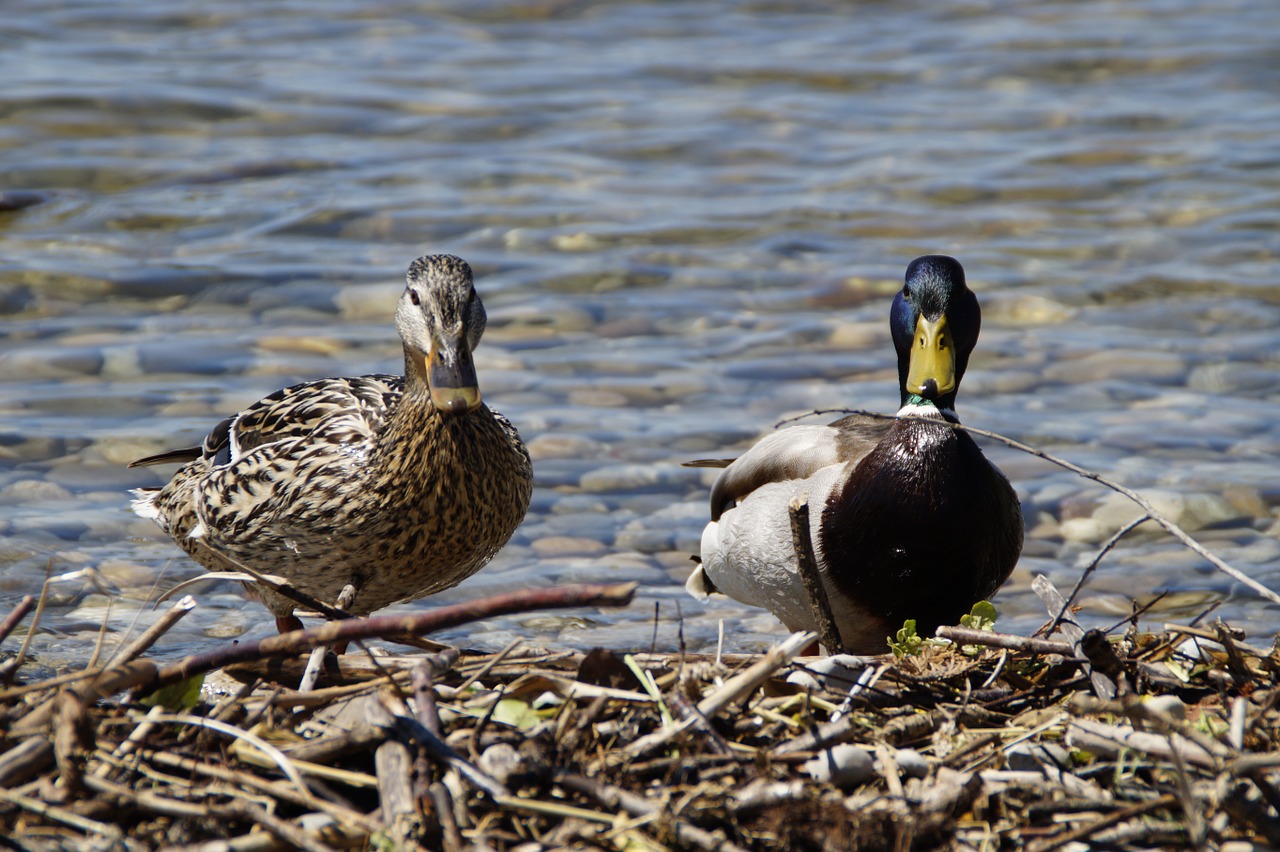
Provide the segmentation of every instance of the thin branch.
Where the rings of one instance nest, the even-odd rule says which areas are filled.
[[[1151,519],[1150,515],[1144,514],[1126,525],[1115,533],[1104,543],[1078,579],[1070,594],[1066,597],[1062,608],[1045,631],[1046,634],[1051,634],[1056,630],[1087,580],[1096,569],[1108,552],[1126,535],[1140,525]]]
[[[35,605],[35,598],[27,594],[21,599],[0,624],[0,643],[5,639]]]
[[[821,644],[827,649],[828,654],[844,654],[845,650],[813,553],[808,501],[794,496],[789,503],[789,511],[793,548],[797,559],[798,569],[808,596],[810,607],[815,619]]]
[[[613,584],[578,584],[535,590],[525,590],[407,615],[380,616],[331,622],[315,628],[282,634],[257,641],[219,648],[207,653],[193,655],[159,669],[155,683],[147,685],[151,689],[178,682],[194,675],[236,663],[276,656],[300,654],[320,645],[374,638],[395,634],[425,634],[488,618],[534,610],[591,606],[624,606],[632,600],[637,583]]]

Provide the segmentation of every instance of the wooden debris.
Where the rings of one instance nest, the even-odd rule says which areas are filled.
[[[1107,637],[1028,638],[960,628],[943,629],[955,645],[926,644],[919,655],[861,659],[845,673],[798,654],[815,636],[801,632],[759,656],[672,655],[548,652],[516,643],[494,654],[451,652],[403,657],[348,655],[323,671],[314,692],[295,691],[309,650],[344,638],[389,636],[409,630],[404,619],[361,619],[208,652],[168,666],[123,654],[104,668],[27,683],[0,691],[0,835],[58,848],[351,849],[770,849],[1159,848],[1280,843],[1280,651],[1252,646],[1226,625],[1168,626],[1162,634]],[[192,706],[144,706],[157,687],[234,659],[248,684],[225,700],[203,696]],[[626,600],[618,589],[546,590],[465,605],[471,615],[545,605],[602,606]],[[29,602],[0,626],[12,630],[32,610]],[[1096,694],[1089,673],[1123,689]],[[1179,650],[1186,636],[1201,643],[1193,658]]]

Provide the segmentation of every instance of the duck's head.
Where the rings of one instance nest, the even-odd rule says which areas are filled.
[[[395,316],[395,325],[404,345],[407,384],[426,381],[434,407],[446,414],[461,414],[480,407],[481,398],[472,352],[480,340],[486,324],[486,313],[473,285],[471,267],[460,258],[449,255],[432,255],[415,260],[408,269],[406,289],[399,302]]]
[[[904,287],[895,298],[891,313],[891,330],[897,354],[902,404],[931,404],[941,410],[953,410],[957,391],[980,331],[980,311],[976,297],[967,287],[963,267],[952,257],[927,254],[912,261],[906,270]]]

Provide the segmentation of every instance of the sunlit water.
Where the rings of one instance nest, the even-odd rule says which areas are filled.
[[[898,403],[886,312],[908,260],[928,251],[959,256],[984,306],[984,330],[959,399],[961,416],[1154,495],[1213,552],[1272,588],[1280,588],[1277,217],[1280,206],[1280,5],[1268,2],[561,3],[415,4],[206,2],[193,7],[156,2],[58,4],[9,2],[0,28],[0,178],[9,212],[0,212],[0,536],[0,610],[39,588],[44,576],[93,567],[96,580],[56,583],[35,649],[48,666],[86,658],[105,617],[112,642],[155,618],[148,600],[199,570],[152,525],[129,514],[127,489],[159,483],[155,469],[125,469],[139,455],[195,442],[220,418],[280,386],[311,378],[399,368],[391,314],[408,262],[422,253],[455,252],[473,263],[491,322],[477,359],[486,399],[517,422],[535,458],[535,504],[511,545],[474,579],[415,608],[566,581],[639,581],[638,601],[626,610],[533,615],[483,623],[442,638],[489,649],[521,636],[546,645],[713,649],[723,619],[730,650],[756,650],[783,633],[769,616],[724,600],[698,605],[682,589],[705,517],[709,473],[680,467],[689,458],[732,455],[787,415],[843,406],[891,411]],[[1028,587],[1035,572],[1068,589],[1126,513],[1102,488],[1039,460],[984,442],[1021,493],[1030,533],[1020,568],[997,598],[1003,629],[1034,630],[1045,612]],[[1085,622],[1109,627],[1159,591],[1170,592],[1145,621],[1187,620],[1208,609],[1269,642],[1278,610],[1169,539],[1145,528],[1104,559],[1083,595]],[[155,651],[164,657],[271,630],[269,617],[233,583],[198,586],[199,607]]]

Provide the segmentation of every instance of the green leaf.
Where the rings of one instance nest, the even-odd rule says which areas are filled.
[[[898,630],[895,637],[887,638],[887,643],[896,657],[919,655],[925,641],[917,633],[916,620],[912,619],[906,619],[902,628]]]
[[[543,721],[542,716],[528,702],[514,698],[504,698],[499,701],[492,716],[492,721],[511,726],[523,731],[530,730]]]
[[[183,712],[188,711],[197,705],[200,701],[204,679],[204,674],[199,674],[175,684],[161,688],[140,699],[140,703],[149,706],[160,706],[172,712]]]
[[[962,616],[960,620],[960,625],[967,628],[986,631],[993,631],[997,618],[997,610],[989,601],[983,600],[974,604],[969,614]]]
[[[997,617],[997,610],[989,601],[983,600],[972,605],[970,613],[960,617],[960,626],[974,630],[990,632],[994,630]],[[966,655],[975,656],[984,651],[981,645],[962,645],[960,650]]]
[[[658,705],[664,726],[671,726],[674,721],[652,674],[648,671],[641,668],[639,663],[628,653],[624,658],[624,663],[638,679],[645,691]]]

